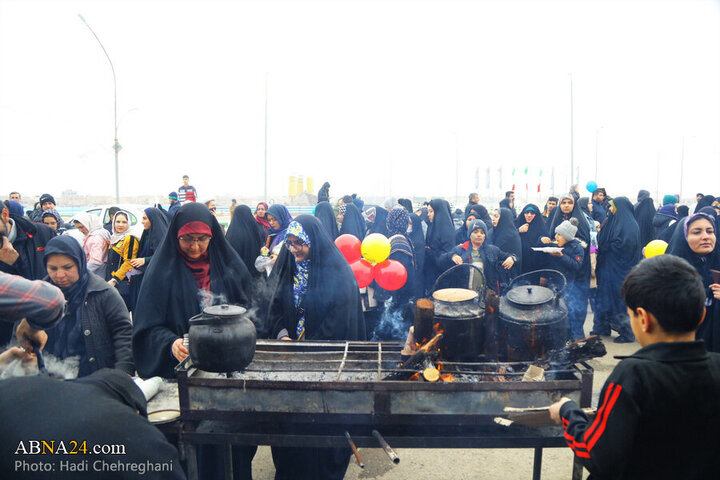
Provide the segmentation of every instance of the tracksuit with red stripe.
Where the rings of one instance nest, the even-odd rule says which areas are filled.
[[[708,353],[702,341],[688,342],[656,343],[644,347],[621,361],[609,376],[601,392],[597,414],[592,423],[583,412],[574,401],[564,403],[560,410],[567,443],[591,474],[591,479],[671,479],[676,480],[720,478],[720,354]]]

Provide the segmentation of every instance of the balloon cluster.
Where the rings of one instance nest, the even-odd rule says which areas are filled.
[[[404,286],[407,280],[407,272],[404,266],[398,261],[388,259],[391,249],[390,241],[383,235],[376,232],[367,236],[362,242],[354,235],[346,234],[340,235],[334,242],[351,267],[360,288],[368,286],[374,280],[385,290],[394,291]]]

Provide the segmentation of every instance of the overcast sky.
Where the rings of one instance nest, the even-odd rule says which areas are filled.
[[[356,191],[362,195],[455,196],[457,161],[461,196],[474,189],[478,167],[480,190],[485,190],[487,166],[492,167],[491,188],[499,193],[498,167],[503,167],[503,190],[515,182],[524,191],[526,165],[531,192],[536,190],[541,167],[542,196],[548,195],[553,165],[557,193],[566,189],[570,167],[570,86],[572,74],[574,105],[574,158],[582,184],[595,178],[596,150],[599,161],[597,180],[611,194],[635,195],[640,187],[656,193],[658,165],[660,194],[680,191],[680,158],[685,157],[683,192],[686,197],[698,191],[720,194],[720,1],[342,1],[66,1],[0,0],[0,196],[16,189],[28,195],[72,189],[87,194],[114,194],[114,153],[113,84],[110,66],[96,40],[77,15],[82,14],[106,47],[116,71],[121,195],[164,194],[179,187],[182,174],[189,174],[201,197],[228,194],[243,196],[263,194],[266,78],[268,91],[268,185],[270,196],[286,194],[289,174],[314,178],[315,190],[327,179],[333,196]]]

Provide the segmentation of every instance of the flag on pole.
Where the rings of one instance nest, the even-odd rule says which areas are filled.
[[[503,183],[502,180],[503,176],[502,167],[499,167],[498,170],[498,174],[499,188],[501,191],[503,187]]]
[[[555,167],[553,166],[551,170],[551,178],[550,189],[550,193],[554,193],[555,189]]]
[[[490,167],[487,167],[486,174],[486,189],[489,190],[490,190],[491,186],[491,171]]]
[[[542,176],[543,172],[541,168],[539,171],[538,183],[537,188],[537,193],[540,193],[541,191]]]
[[[515,191],[515,179],[514,177],[516,172],[516,168],[514,167],[513,167],[511,175],[512,179],[512,186],[511,190],[514,191]]]
[[[476,167],[475,176],[475,190],[479,189],[479,167]]]
[[[529,189],[528,176],[529,167],[526,165],[524,172],[526,184],[526,196]]]

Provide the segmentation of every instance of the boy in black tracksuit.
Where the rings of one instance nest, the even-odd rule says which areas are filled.
[[[695,330],[704,317],[705,294],[701,278],[686,261],[678,257],[663,255],[644,260],[632,270],[623,283],[622,294],[627,305],[633,331],[643,348],[619,362],[602,389],[597,415],[592,423],[574,401],[564,398],[550,407],[550,416],[564,426],[567,443],[591,474],[591,479],[707,479],[720,477],[720,410],[717,406],[720,395],[720,355],[707,352],[703,342],[695,339]]]

